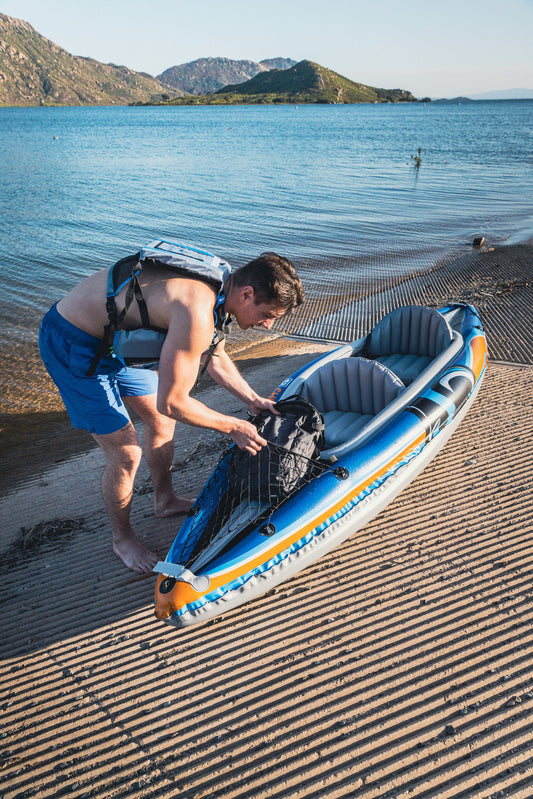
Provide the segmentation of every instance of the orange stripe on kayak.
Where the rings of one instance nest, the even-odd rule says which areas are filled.
[[[474,373],[476,381],[478,379],[485,365],[487,357],[487,348],[486,341],[484,336],[475,336],[470,343],[472,355],[472,370]]]
[[[267,551],[249,561],[243,561],[240,566],[211,578],[210,588],[204,592],[196,592],[188,583],[178,582],[168,595],[159,595],[156,612],[157,618],[165,618],[172,612],[188,604],[198,600],[201,596],[212,592],[259,566],[289,547],[343,508],[350,500],[360,494],[392,468],[402,462],[408,453],[420,445],[425,439],[425,433],[422,433],[397,456],[342,499],[303,528],[298,529],[292,536],[278,543],[278,547],[273,546]],[[156,597],[160,582],[165,578],[160,574],[156,588]],[[169,614],[165,613],[165,609],[171,607]],[[278,548],[281,543],[282,549]],[[163,615],[158,614],[163,611]]]

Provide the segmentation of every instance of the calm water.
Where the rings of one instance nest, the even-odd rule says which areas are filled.
[[[204,245],[238,265],[266,249],[274,249],[301,262],[348,256],[347,278],[356,279],[358,264],[371,264],[376,254],[395,252],[394,267],[409,269],[412,250],[427,252],[429,261],[452,248],[470,246],[473,236],[482,232],[493,244],[529,235],[531,231],[533,101],[463,104],[175,108],[64,108],[0,109],[2,261],[4,336],[10,337],[10,327],[26,315],[31,334],[41,313],[80,278],[130,252],[157,235]],[[421,167],[417,171],[412,157],[421,146]]]

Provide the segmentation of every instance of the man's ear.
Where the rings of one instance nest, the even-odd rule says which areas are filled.
[[[247,286],[241,287],[240,292],[240,298],[242,302],[254,301],[255,297],[255,292],[252,286]]]

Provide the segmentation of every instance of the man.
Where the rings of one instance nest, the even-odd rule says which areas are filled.
[[[179,276],[152,262],[138,273],[137,278],[151,326],[166,331],[159,359],[159,377],[151,370],[124,367],[115,356],[98,357],[99,346],[109,321],[106,306],[107,268],[99,271],[83,281],[51,308],[42,321],[39,340],[43,361],[59,389],[73,425],[89,431],[104,453],[106,464],[102,479],[102,492],[111,527],[114,553],[132,570],[139,573],[149,573],[159,558],[139,542],[129,522],[134,480],[143,452],[125,406],[134,410],[144,423],[143,446],[154,489],[154,512],[158,518],[189,511],[193,501],[174,495],[171,478],[175,420],[228,434],[237,446],[252,453],[257,453],[266,442],[250,422],[212,410],[191,395],[202,359],[213,343],[214,311],[218,296],[215,287],[201,279]],[[290,262],[274,253],[265,253],[228,276],[224,283],[224,314],[234,317],[241,330],[256,327],[270,329],[274,321],[302,303],[303,292],[300,280]],[[208,362],[207,369],[216,382],[244,402],[254,414],[263,409],[275,410],[273,402],[258,395],[243,378],[227,354],[222,339]],[[115,307],[126,311],[120,322],[121,329],[134,330],[143,326],[139,301],[129,304],[125,284],[115,296]]]

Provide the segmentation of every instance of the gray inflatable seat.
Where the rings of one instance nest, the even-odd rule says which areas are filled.
[[[405,389],[403,382],[387,368],[378,362],[358,357],[351,357],[329,362],[312,374],[302,387],[301,394],[313,404],[324,415],[325,429],[326,449],[330,449],[353,438],[369,421]]]
[[[406,306],[393,311],[383,318],[372,331],[367,340],[364,354],[375,359],[386,366],[408,385],[426,368],[431,361],[451,344],[453,336],[450,326],[438,311],[420,306]]]

